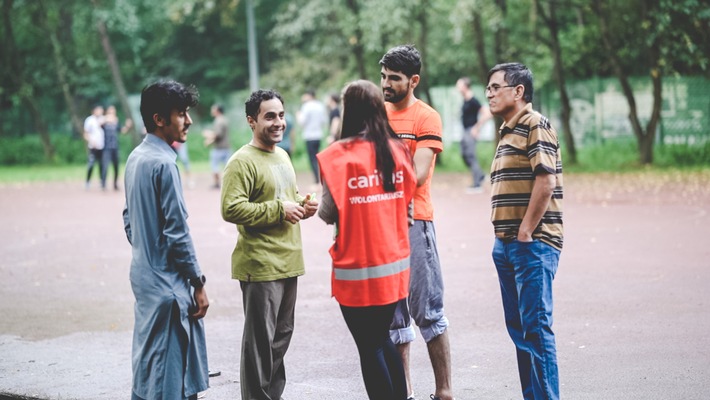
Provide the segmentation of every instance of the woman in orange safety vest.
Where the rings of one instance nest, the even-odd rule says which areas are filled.
[[[344,318],[358,348],[364,382],[370,400],[405,400],[407,396],[405,378],[400,356],[389,336],[389,329],[397,302],[408,295],[409,267],[408,209],[416,187],[416,179],[410,153],[395,135],[388,123],[382,92],[379,87],[369,81],[359,80],[346,86],[342,95],[343,105],[341,138],[318,155],[323,187],[323,192],[319,216],[328,224],[336,224],[336,239],[330,251],[333,260],[332,293],[339,304]]]

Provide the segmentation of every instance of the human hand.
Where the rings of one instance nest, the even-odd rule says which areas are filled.
[[[311,194],[307,194],[304,200],[303,205],[305,212],[303,219],[306,219],[312,216],[317,212],[319,203],[316,198],[316,192]]]
[[[480,131],[480,130],[477,123],[476,125],[473,126],[470,131],[471,136],[476,139],[479,137]]]
[[[194,297],[196,306],[198,310],[190,316],[193,318],[198,319],[203,318],[206,314],[207,310],[209,306],[209,301],[205,290],[203,285],[203,287],[194,289]]]
[[[293,224],[297,223],[304,218],[305,212],[304,207],[296,203],[289,201],[284,201],[283,204],[285,215],[284,220]]]
[[[516,236],[517,241],[527,243],[527,242],[531,242],[533,241],[532,234],[531,232],[528,233],[521,230],[519,230],[517,237]]]

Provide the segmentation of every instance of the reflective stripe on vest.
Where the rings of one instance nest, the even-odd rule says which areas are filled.
[[[352,269],[346,269],[334,267],[335,279],[345,281],[356,281],[380,278],[396,275],[409,268],[409,257],[390,263],[371,267]]]

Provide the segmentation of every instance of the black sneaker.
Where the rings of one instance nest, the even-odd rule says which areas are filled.
[[[430,396],[430,399],[433,400],[441,400],[441,398],[433,395],[432,393]]]

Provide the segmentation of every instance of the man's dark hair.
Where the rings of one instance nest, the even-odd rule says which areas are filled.
[[[224,114],[224,107],[220,103],[216,103],[211,107],[214,107],[220,114]]]
[[[421,56],[418,50],[412,45],[400,45],[389,50],[382,58],[379,62],[380,66],[384,67],[395,72],[401,72],[409,78],[416,74],[420,74],[421,68]]]
[[[531,71],[524,65],[520,63],[502,63],[504,64],[499,64],[493,67],[488,73],[487,79],[490,81],[491,76],[498,71],[504,71],[504,79],[507,84],[512,86],[523,85],[524,87],[524,96],[523,98],[526,103],[532,102],[534,92],[533,83],[533,76]]]
[[[284,101],[281,95],[276,91],[271,89],[267,90],[259,89],[259,90],[252,92],[249,98],[245,103],[246,116],[252,117],[255,121],[258,115],[260,106],[263,101],[267,101],[276,98],[280,100],[283,105]]]
[[[142,91],[141,96],[140,112],[147,132],[154,133],[157,127],[153,119],[154,114],[158,114],[169,126],[171,112],[174,110],[181,112],[197,105],[199,101],[199,94],[196,88],[192,85],[186,86],[179,82],[173,81],[159,81],[146,86]]]

